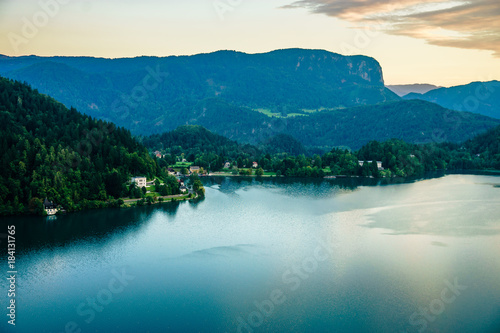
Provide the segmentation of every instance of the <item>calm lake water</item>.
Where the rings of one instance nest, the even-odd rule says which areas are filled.
[[[449,175],[410,183],[376,186],[377,180],[287,181],[264,181],[221,178],[206,180],[206,200],[141,208],[92,211],[54,218],[14,218],[1,220],[2,233],[6,233],[7,224],[15,223],[17,248],[16,327],[8,326],[6,312],[8,281],[2,277],[0,285],[3,312],[0,332],[247,332],[500,332],[500,176]],[[7,276],[8,267],[3,259],[2,275]],[[6,250],[5,238],[0,238]]]

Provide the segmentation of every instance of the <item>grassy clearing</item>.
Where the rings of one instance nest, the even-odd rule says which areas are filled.
[[[321,107],[317,109],[302,109],[303,112],[310,113],[308,114],[315,113],[325,111],[333,111],[338,110],[345,109],[345,107],[341,106],[332,108]]]
[[[274,113],[269,109],[258,108],[253,110],[256,111],[265,115],[269,117],[272,117],[283,118],[280,113]]]
[[[281,113],[275,112],[273,112],[269,109],[258,108],[256,109],[252,109],[269,117],[282,118],[288,118],[300,116],[308,116],[307,114],[297,113],[290,113],[286,115],[288,116],[282,116]]]
[[[176,162],[176,164],[174,165],[169,165],[169,168],[184,168],[182,167],[188,168],[193,165],[193,162]]]

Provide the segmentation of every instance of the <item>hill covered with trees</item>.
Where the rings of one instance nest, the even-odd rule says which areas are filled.
[[[323,107],[348,107],[397,100],[401,99],[385,87],[381,67],[375,59],[364,56],[346,56],[321,50],[288,49],[259,54],[248,54],[231,51],[221,51],[190,56],[144,57],[121,59],[105,59],[86,57],[0,57],[0,75],[28,83],[41,92],[50,95],[69,107],[76,107],[79,111],[100,119],[111,121],[130,130],[135,134],[152,134],[172,130],[187,122],[177,116],[195,107],[202,100],[217,98],[237,107],[277,109],[317,109]]]
[[[0,168],[0,215],[8,215],[29,212],[39,214],[42,210],[42,200],[46,198],[59,204],[69,211],[113,205],[117,204],[115,199],[128,194],[125,185],[132,175],[144,175],[150,178],[162,173],[160,169],[145,147],[137,142],[126,129],[117,127],[113,124],[78,113],[74,108],[70,110],[60,103],[49,97],[41,94],[24,84],[0,77],[0,149],[2,153]]]
[[[498,126],[465,142],[463,146],[459,147],[458,149],[467,153],[478,161],[478,167],[481,168],[500,170],[500,126]]]
[[[239,106],[258,107],[293,106],[300,108],[310,108],[348,106],[370,104],[400,99],[384,86],[381,66],[375,59],[364,56],[346,56],[321,50],[288,49],[259,54],[248,54],[232,51],[221,51],[190,56],[144,57],[117,59],[106,59],[86,57],[0,57],[0,74],[10,78],[25,81],[68,106],[76,106],[80,111],[96,117],[107,117],[119,125],[127,126],[138,134],[147,132],[143,119],[152,120],[162,116],[166,112],[174,111],[186,106],[193,105],[203,99],[217,97]],[[116,115],[115,110],[128,108],[131,116]],[[131,125],[136,120],[141,122],[136,126]]]

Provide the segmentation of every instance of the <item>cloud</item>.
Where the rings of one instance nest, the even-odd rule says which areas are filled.
[[[282,8],[306,8],[315,13],[324,14],[352,22],[359,25],[377,23],[381,29],[390,34],[406,36],[423,39],[434,45],[493,51],[496,57],[500,57],[500,5],[499,0],[453,0],[449,1],[437,0],[402,0],[396,2],[392,0],[299,0]]]

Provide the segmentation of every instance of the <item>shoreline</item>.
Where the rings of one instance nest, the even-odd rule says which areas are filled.
[[[98,205],[103,205],[93,208],[85,208],[64,213],[58,213],[54,215],[40,215],[27,213],[10,215],[1,215],[4,217],[27,216],[31,216],[48,217],[62,215],[66,215],[91,210],[111,208],[129,208],[147,206],[182,201],[189,201],[201,198],[197,193],[189,199],[189,194],[182,194],[166,196],[158,196],[155,202],[149,203],[145,203],[142,205],[137,205],[137,202],[147,198],[131,199],[120,198],[113,200],[117,201],[121,199],[125,202],[120,206],[113,205],[113,201],[93,201]],[[293,177],[270,175],[264,175],[260,176],[252,175],[236,175],[224,173],[212,173],[199,177],[202,179],[212,177],[228,177],[245,179],[269,179],[312,180],[320,180],[365,179],[392,180],[405,179],[409,181],[417,181],[426,179],[425,175],[421,175],[416,177],[381,177],[381,178],[358,176],[359,175],[347,176],[340,175],[334,176],[326,176],[318,178],[310,177]],[[442,176],[451,175],[471,175],[494,176],[500,176],[500,170],[439,170],[434,172],[442,173]],[[161,202],[157,201],[160,198],[164,198]],[[495,187],[500,188],[500,185]]]

